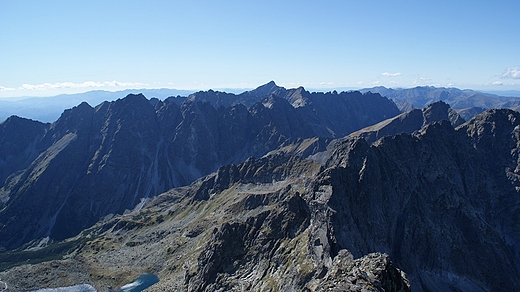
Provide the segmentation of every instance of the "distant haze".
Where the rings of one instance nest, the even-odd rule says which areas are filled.
[[[149,98],[157,98],[162,100],[171,96],[187,96],[194,91],[169,89],[126,89],[128,90],[114,92],[98,90],[75,94],[68,94],[46,97],[33,97],[13,99],[0,99],[0,122],[10,116],[15,115],[44,122],[53,122],[58,119],[62,112],[66,109],[74,107],[84,101],[88,103],[93,107],[105,101],[111,101],[122,98],[131,93],[142,93]]]

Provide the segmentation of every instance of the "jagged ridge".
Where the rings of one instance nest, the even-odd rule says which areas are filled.
[[[332,95],[332,94],[310,94],[302,89],[287,90],[272,83],[241,95],[219,93],[217,91],[200,92],[179,103],[176,97],[164,101],[148,100],[142,95],[131,95],[113,102],[105,102],[93,108],[85,102],[63,113],[54,124],[15,123],[16,119],[10,119],[0,125],[2,129],[15,129],[19,133],[28,133],[18,141],[12,130],[0,132],[12,136],[0,138],[12,139],[11,156],[5,158],[0,173],[6,180],[0,182],[2,209],[0,212],[0,246],[12,250],[34,239],[50,237],[50,239],[64,239],[91,225],[107,214],[121,213],[133,208],[145,200],[174,187],[185,185],[218,169],[222,164],[237,163],[251,156],[260,157],[286,143],[316,136],[336,138],[368,125],[398,114],[395,104],[377,94],[344,93]],[[302,94],[312,99],[312,104],[295,108],[286,100],[288,95]],[[233,105],[216,107],[205,100],[216,101],[237,98]],[[240,95],[254,102],[250,107],[240,103]],[[30,125],[36,125],[39,130],[30,130]],[[334,103],[333,112],[325,112]]]

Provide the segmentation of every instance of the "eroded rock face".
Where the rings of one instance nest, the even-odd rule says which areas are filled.
[[[395,267],[390,260],[388,255],[379,253],[373,253],[358,259],[354,259],[352,255],[346,250],[341,250],[334,259],[333,265],[324,277],[317,282],[314,291],[389,291],[400,292],[411,291],[410,286],[405,274]]]
[[[285,268],[275,263],[276,260],[289,264],[291,260],[287,258],[291,251],[286,247],[280,246],[281,242],[294,240],[309,224],[309,211],[304,202],[296,193],[287,198],[278,198],[271,202],[266,202],[265,206],[279,206],[274,210],[268,208],[254,216],[247,217],[244,221],[227,222],[214,230],[212,236],[205,249],[198,258],[196,274],[187,274],[185,281],[189,291],[201,291],[232,290],[240,278],[245,278],[247,274],[253,274],[257,277],[250,277],[249,290],[266,284],[261,282],[263,275],[277,271],[287,277],[291,277],[290,281],[285,281],[275,284],[289,287],[302,285],[309,275],[304,273],[297,273],[297,269]],[[256,205],[246,201],[245,209],[259,209],[263,204]],[[288,195],[289,191],[282,194]]]
[[[516,185],[518,135],[519,113],[508,110],[492,110],[455,129],[447,122],[433,123],[414,135],[400,135],[384,138],[371,146],[363,140],[347,140],[337,147],[328,164],[328,170],[322,174],[322,182],[333,190],[328,204],[334,213],[331,219],[339,248],[346,248],[356,257],[375,251],[388,253],[396,264],[408,274],[414,290],[422,291],[446,291],[452,290],[493,291],[514,289],[520,280],[518,270],[520,259],[518,251],[520,210],[518,206],[520,199]]]

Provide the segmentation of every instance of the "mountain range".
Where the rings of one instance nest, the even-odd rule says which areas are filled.
[[[356,90],[363,93],[370,92],[377,93],[394,101],[402,112],[417,108],[422,108],[436,101],[443,101],[467,120],[487,109],[496,108],[508,108],[517,110],[520,105],[520,91],[502,91],[484,92],[466,89],[449,88],[426,86],[421,86],[413,88],[388,88],[380,86],[378,87],[358,89]],[[95,106],[105,101],[114,101],[129,94],[141,93],[150,99],[155,98],[163,100],[169,97],[177,97],[179,102],[192,97],[196,91],[161,88],[163,89],[128,89],[114,92],[99,90],[75,94],[64,94],[55,96],[7,98],[0,99],[0,122],[13,115],[49,123],[55,122],[64,110],[85,102]],[[211,98],[207,101],[217,104],[241,103],[250,106],[255,99],[251,94],[262,97],[271,90],[283,89],[272,81],[254,90],[228,89],[207,95],[218,99]],[[323,89],[313,89],[307,91],[316,92],[324,91]],[[202,92],[198,92],[198,99],[204,99]],[[342,91],[352,91],[352,89],[345,89]]]
[[[153,273],[161,279],[149,291],[426,291],[514,291],[520,283],[520,131],[520,113],[507,109],[490,109],[466,121],[446,103],[438,100],[420,109],[401,112],[393,101],[373,92],[311,93],[302,88],[284,89],[271,82],[240,95],[214,91],[197,92],[185,98],[149,99],[142,95],[131,95],[93,107],[85,103],[66,111],[52,125],[12,116],[0,125],[0,203],[0,263],[0,278],[18,290],[88,283],[105,292],[129,282],[141,273]]]
[[[250,157],[260,157],[286,143],[312,137],[337,138],[400,113],[395,104],[377,94],[362,94],[358,92],[335,94],[311,94],[302,88],[287,90],[274,87],[265,92],[264,87],[237,96],[237,101],[245,97],[250,104],[226,104],[235,95],[212,91],[195,93],[187,99],[169,98],[164,101],[131,94],[119,100],[101,103],[94,108],[85,103],[65,111],[57,121],[49,125],[13,116],[0,125],[1,141],[0,214],[0,245],[7,249],[17,248],[32,240],[40,238],[63,239],[74,235],[109,214],[123,212],[171,188],[186,185],[226,164],[239,162]],[[206,102],[207,98],[218,101],[216,105]]]

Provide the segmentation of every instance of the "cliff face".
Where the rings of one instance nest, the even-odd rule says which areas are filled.
[[[517,183],[519,113],[508,110],[494,110],[485,113],[455,129],[447,122],[429,125],[415,135],[400,135],[384,138],[371,146],[363,140],[347,140],[337,147],[327,165],[328,170],[323,173],[322,183],[333,189],[328,206],[335,211],[331,220],[338,248],[347,248],[355,257],[375,251],[388,253],[397,266],[407,272],[415,290],[432,291],[460,290],[465,291],[489,291],[514,290],[519,282],[519,251],[520,229],[518,223],[520,213]]]
[[[296,108],[287,101],[287,94],[298,90],[288,90],[270,84],[241,95],[225,94],[212,91],[196,94],[178,103],[176,99],[148,100],[142,95],[131,95],[113,102],[105,102],[93,108],[85,102],[65,112],[55,123],[48,125],[12,117],[0,126],[2,155],[0,159],[0,207],[0,246],[7,249],[17,248],[33,240],[45,238],[60,240],[74,235],[109,214],[120,214],[129,209],[143,205],[146,200],[174,187],[186,185],[226,164],[240,162],[251,156],[260,157],[284,144],[299,139],[325,135],[331,139],[397,114],[398,110],[393,103],[376,94],[345,93],[331,98],[337,105],[331,114],[319,113],[329,118],[322,124],[310,124],[316,117],[315,111],[324,110],[328,105],[326,96],[306,106]],[[246,99],[253,104],[249,107],[236,101],[233,105],[216,107],[204,100],[227,100],[234,97]],[[379,110],[371,112],[376,103]]]

